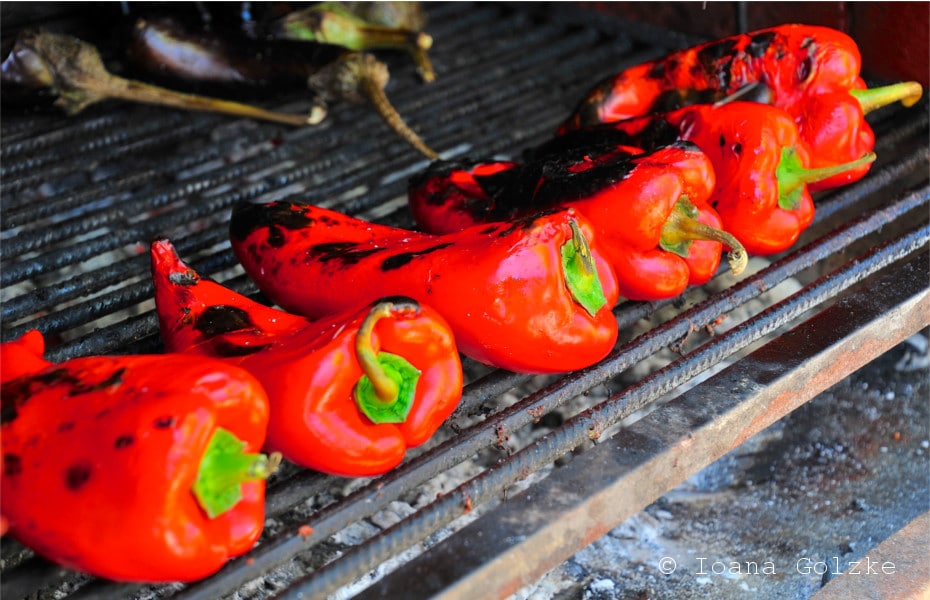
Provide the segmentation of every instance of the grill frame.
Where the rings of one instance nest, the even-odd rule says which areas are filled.
[[[4,340],[34,326],[66,335],[112,313],[137,312],[112,324],[51,345],[47,357],[55,361],[92,353],[158,351],[157,322],[152,312],[147,253],[130,249],[160,235],[169,235],[183,257],[199,270],[244,293],[255,294],[255,287],[241,273],[225,241],[229,206],[240,200],[299,197],[383,223],[411,225],[402,203],[403,180],[427,164],[400,142],[391,138],[359,139],[350,132],[384,130],[365,107],[338,107],[318,129],[294,130],[206,115],[188,115],[152,108],[111,105],[70,120],[51,114],[4,123],[0,282],[6,287],[29,280],[52,281],[23,296],[4,297],[0,311]],[[264,538],[260,546],[206,580],[179,589],[159,585],[156,592],[182,598],[212,598],[225,595],[296,557],[319,551],[331,536],[436,476],[591,391],[612,384],[626,370],[664,348],[675,345],[792,276],[812,281],[836,261],[856,280],[927,248],[927,226],[912,229],[914,220],[925,220],[930,194],[926,180],[928,110],[926,101],[913,109],[883,109],[872,118],[877,130],[879,161],[865,180],[818,199],[817,219],[800,246],[760,273],[734,282],[724,273],[714,282],[725,289],[702,301],[695,289],[676,302],[622,304],[615,310],[622,332],[673,303],[691,308],[622,344],[600,365],[540,383],[528,376],[476,368],[449,428],[472,422],[391,473],[314,512],[308,520],[315,532],[309,539],[290,529]],[[545,15],[499,6],[442,5],[431,8],[430,33],[438,40],[432,56],[440,76],[432,89],[413,85],[412,67],[400,59],[391,63],[393,78],[387,93],[426,140],[450,158],[467,152],[514,153],[545,138],[592,80],[697,40],[611,18],[591,22],[589,12],[561,9]],[[520,457],[534,456],[535,470],[611,426],[720,362],[713,350],[726,333],[705,345],[685,350],[681,363],[657,372],[624,394],[666,381],[631,404],[609,398],[554,430],[544,453],[531,444],[440,499],[434,512],[415,512],[399,535],[381,534],[320,571],[315,580],[299,580],[280,595],[331,592],[365,574],[385,556],[393,556],[463,514],[468,501],[476,508],[497,498],[525,472]],[[71,597],[131,597],[149,592],[142,587],[91,580],[33,558],[3,572],[2,595],[14,598],[60,586],[81,585]],[[277,517],[333,485],[335,479],[301,470],[269,485],[268,513]],[[743,330],[740,348],[802,320],[806,311],[836,302],[844,287],[816,293],[816,282],[800,291],[798,314]],[[470,28],[490,23],[484,39],[517,26],[516,40],[496,42],[514,62],[499,67],[490,41],[471,59],[461,58],[475,44],[463,36]],[[127,152],[155,151],[173,147],[169,161],[143,160],[144,171],[115,181],[106,177]],[[71,186],[89,160],[99,162],[87,187],[52,194],[51,205],[38,202],[33,192],[44,178]],[[84,275],[62,276],[59,269],[128,247],[127,257]],[[559,65],[560,90],[551,94],[532,93],[553,74],[544,65],[564,55],[572,57]],[[477,117],[488,112],[492,123],[509,120],[517,124],[501,137]],[[469,147],[459,128],[469,119],[480,126],[465,135],[481,141]],[[93,134],[92,141],[49,153],[49,148]],[[514,83],[480,95],[501,73]],[[169,216],[161,220],[140,220],[141,206]],[[41,255],[49,263],[37,265],[31,255],[50,244],[56,248]],[[524,390],[515,404],[500,400],[514,388]],[[305,101],[288,97],[282,107],[298,111]],[[929,324],[908,319],[905,336]],[[40,318],[32,314],[75,302]],[[14,563],[13,554],[5,540],[3,558]],[[100,286],[88,300],[85,283]],[[76,216],[54,220],[62,210]],[[885,242],[877,257],[871,248]],[[87,241],[73,240],[99,231]]]

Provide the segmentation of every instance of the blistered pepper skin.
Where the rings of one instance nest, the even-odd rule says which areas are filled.
[[[234,207],[231,223],[232,248],[245,269],[267,296],[288,311],[313,317],[369,303],[383,296],[404,295],[435,308],[451,326],[461,352],[484,363],[514,371],[539,373],[568,371],[589,366],[607,355],[617,338],[617,325],[611,309],[618,299],[616,279],[600,253],[589,223],[568,210],[512,223],[490,224],[443,236],[429,235],[367,222],[315,206],[285,202],[261,205],[242,203]],[[571,295],[562,268],[562,250],[575,239],[579,230],[590,243],[590,249],[605,302],[591,314]]]
[[[559,134],[575,129],[647,115],[668,112],[685,106],[718,103],[724,100],[750,100],[786,110],[794,120],[809,151],[811,168],[824,168],[851,163],[874,150],[874,133],[865,116],[869,111],[899,101],[907,107],[916,103],[922,95],[922,87],[916,82],[903,82],[869,90],[860,75],[861,57],[855,42],[847,35],[831,28],[796,24],[788,24],[724,38],[671,53],[665,57],[636,65],[602,81],[589,91],[573,113],[558,129]],[[866,164],[811,184],[812,192],[858,181],[868,172],[870,165]]]
[[[616,273],[621,296],[634,300],[658,300],[678,296],[690,285],[705,284],[717,271],[724,248],[719,241],[693,239],[684,256],[659,247],[665,225],[682,196],[687,198],[697,211],[696,221],[720,230],[722,220],[708,203],[717,181],[709,159],[693,144],[674,141],[647,153],[628,142],[626,133],[603,128],[597,131],[576,131],[529,150],[526,163],[492,161],[435,163],[425,172],[411,179],[407,192],[412,213],[420,228],[435,233],[447,233],[467,225],[521,217],[555,207],[571,207],[589,219],[596,229],[599,246]]]
[[[359,332],[374,307],[361,306],[313,321],[265,306],[201,276],[181,260],[168,240],[158,240],[152,244],[151,256],[157,310],[163,338],[168,351],[211,356],[236,364],[254,374],[267,391],[271,409],[266,447],[303,466],[339,476],[371,476],[385,473],[402,462],[407,449],[425,443],[459,404],[464,376],[453,334],[443,318],[436,311],[406,298],[381,299],[375,306],[391,306],[375,325],[368,342],[375,353],[385,351],[408,360],[420,373],[410,411],[403,423],[374,423],[358,410],[352,392],[364,373],[357,356],[356,343]]]
[[[795,106],[802,109],[806,97],[828,92],[866,87],[860,76],[861,56],[855,42],[847,35],[831,28],[798,24],[787,24],[723,38],[671,53],[665,57],[636,65],[607,78],[592,88],[563,126],[564,130],[673,110],[689,104],[717,102],[750,84],[763,83],[766,102],[785,108]]]
[[[268,416],[267,397],[258,382],[244,370],[210,359],[193,360],[189,357],[152,355],[79,358],[23,374],[2,383],[3,514],[9,521],[11,534],[38,553],[69,568],[118,581],[161,582],[198,580],[218,570],[228,559],[252,548],[264,525],[264,480],[241,483],[242,497],[231,510],[209,519],[191,491],[206,447],[217,428],[226,429],[244,443],[246,452],[257,452],[264,442]],[[0,345],[4,363],[41,360],[41,356],[15,356],[35,349],[35,344]]]

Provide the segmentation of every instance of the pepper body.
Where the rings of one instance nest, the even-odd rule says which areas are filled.
[[[461,352],[484,363],[519,372],[562,372],[590,366],[612,350],[618,331],[611,309],[617,299],[616,278],[600,253],[590,225],[581,216],[566,210],[516,222],[487,224],[444,236],[430,235],[367,222],[315,206],[283,202],[262,205],[240,203],[234,207],[231,222],[232,248],[245,269],[269,298],[290,312],[316,317],[368,303],[385,296],[404,295],[435,308],[451,326]],[[573,256],[591,259],[582,287],[590,285],[599,301],[589,302],[564,265]]]
[[[384,473],[401,462],[407,449],[425,443],[456,408],[461,397],[463,378],[461,364],[452,332],[443,318],[432,309],[405,298],[395,298],[334,314],[314,322],[260,304],[202,277],[180,260],[169,241],[160,239],[152,244],[152,266],[161,333],[168,351],[200,354],[220,358],[248,370],[265,386],[271,407],[266,447],[305,467],[342,476],[370,476]],[[373,310],[386,309],[363,342],[375,353],[385,352],[405,358],[418,372],[409,412],[402,422],[375,423],[360,410],[353,392],[365,373],[356,348],[361,329]]]
[[[849,163],[872,151],[874,147],[874,133],[863,117],[870,110],[899,100],[908,107],[920,98],[923,89],[914,81],[868,90],[860,75],[861,57],[855,42],[845,34],[830,28],[795,24],[787,24],[724,38],[672,53],[662,58],[636,65],[602,81],[591,89],[570,117],[559,128],[560,133],[581,127],[674,110],[683,106],[715,103],[730,97],[770,104],[788,111],[799,127],[801,136],[809,149],[811,166],[819,168]],[[852,182],[864,176],[869,168],[867,164],[812,184],[812,190],[825,189]]]
[[[215,360],[174,355],[80,357],[61,364],[39,364],[44,346],[40,336],[30,333],[26,344],[14,342],[0,345],[4,365],[22,366],[19,376],[2,383],[3,514],[9,521],[11,533],[31,549],[64,566],[115,580],[155,582],[196,580],[217,571],[228,559],[250,549],[263,530],[265,481],[253,480],[238,483],[239,499],[228,510],[210,518],[192,490],[202,471],[200,462],[219,429],[234,435],[242,452],[256,453],[263,444],[268,416],[267,396],[257,381],[244,370]]]
[[[874,160],[874,154],[867,153],[853,162],[825,167],[813,164],[809,150],[801,138],[798,126],[787,112],[777,107],[751,102],[734,101],[718,105],[701,104],[685,107],[678,110],[608,123],[570,133],[576,136],[584,136],[586,131],[612,130],[626,136],[623,141],[648,148],[659,147],[679,139],[695,143],[708,158],[716,175],[716,183],[710,201],[722,220],[722,227],[737,238],[750,253],[763,255],[783,251],[792,245],[813,220],[815,210],[810,187],[825,180],[859,173]]]
[[[587,217],[596,228],[598,243],[616,273],[621,296],[635,300],[655,300],[678,296],[689,285],[702,285],[716,273],[724,246],[718,241],[697,238],[671,248],[662,246],[663,234],[673,212],[681,211],[683,200],[696,221],[719,230],[722,221],[708,202],[716,180],[709,159],[692,143],[673,143],[646,153],[628,144],[625,133],[604,128],[597,131],[572,132],[532,150],[526,163],[501,162],[455,163],[435,163],[426,173],[412,179],[407,193],[414,216],[420,226],[434,232],[450,232],[463,225],[509,219],[556,207],[571,207]]]

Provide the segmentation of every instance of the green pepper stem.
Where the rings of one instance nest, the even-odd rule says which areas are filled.
[[[267,479],[278,467],[282,459],[280,452],[269,455],[243,452],[245,444],[229,431],[223,428],[217,428],[209,441],[200,465],[192,491],[200,505],[211,519],[223,514],[234,507],[242,497],[241,484],[247,482]]]
[[[734,275],[739,275],[744,270],[748,263],[748,255],[742,244],[730,233],[710,226],[698,220],[698,210],[687,196],[682,196],[677,203],[662,229],[660,247],[683,256],[687,256],[687,248],[692,240],[702,240],[718,242],[731,249],[727,255],[729,266]]]
[[[776,171],[779,194],[779,207],[785,210],[796,210],[799,206],[799,202],[801,191],[804,185],[821,181],[831,177],[869,164],[875,160],[876,156],[875,152],[870,152],[856,160],[841,164],[815,168],[807,168],[803,166],[794,147],[784,147]]]
[[[403,357],[385,352],[376,353],[372,345],[373,329],[381,319],[403,313],[418,314],[419,306],[413,301],[400,304],[389,301],[381,301],[373,307],[363,321],[356,336],[356,356],[363,375],[355,385],[354,396],[359,410],[375,424],[404,422],[412,406],[420,372]]]
[[[908,81],[870,89],[852,89],[849,94],[858,100],[865,114],[900,100],[905,107],[913,106],[922,96],[923,90],[921,84],[915,81]]]
[[[370,380],[377,398],[386,405],[397,400],[399,385],[387,374],[377,358],[377,354],[372,345],[373,328],[381,319],[391,316],[394,306],[393,302],[380,302],[373,307],[362,323],[356,336],[356,356],[362,371]]]
[[[570,240],[561,246],[562,269],[568,289],[573,298],[593,317],[607,302],[597,270],[595,262],[586,238],[574,219],[570,219],[569,223],[572,235]]]

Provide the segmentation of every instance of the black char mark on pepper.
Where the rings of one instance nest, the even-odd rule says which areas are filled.
[[[313,219],[307,216],[300,210],[298,205],[282,201],[265,204],[260,204],[249,202],[238,202],[233,208],[230,223],[230,234],[238,240],[244,240],[254,231],[264,227],[269,227],[269,243],[273,245],[284,235],[279,227],[294,230],[308,227],[313,223]]]
[[[776,33],[769,31],[756,34],[751,37],[746,47],[747,54],[753,58],[759,58],[763,57],[776,36]]]
[[[358,263],[364,258],[385,250],[384,248],[377,248],[359,249],[359,245],[354,242],[330,242],[315,245],[309,248],[307,252],[307,262],[313,262],[315,261],[326,262],[337,260],[347,266]]]
[[[91,476],[91,466],[86,463],[77,463],[68,468],[65,472],[65,484],[68,489],[72,491],[77,491],[87,483]]]
[[[253,328],[254,324],[246,311],[236,307],[224,305],[209,306],[197,319],[194,325],[194,329],[209,337],[220,335],[231,332]]]
[[[446,242],[430,247],[420,251],[412,252],[407,252],[398,254],[385,258],[381,265],[381,271],[388,271],[400,268],[406,265],[416,258],[427,255],[431,253],[454,245],[450,242]]]
[[[3,457],[3,473],[7,476],[12,476],[19,475],[22,471],[22,461],[19,455],[9,453],[5,453]]]
[[[123,376],[126,370],[125,368],[119,368],[104,380],[97,383],[77,382],[72,385],[69,395],[74,396],[98,391],[106,389],[110,387],[117,386],[121,384],[123,380]]]

